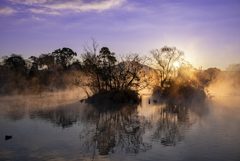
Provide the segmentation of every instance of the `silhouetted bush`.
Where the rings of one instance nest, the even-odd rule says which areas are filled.
[[[95,94],[87,99],[86,102],[90,103],[105,104],[118,103],[122,104],[129,103],[137,104],[140,103],[141,100],[139,96],[138,92],[137,92],[133,90],[128,89],[126,90],[120,90],[106,91],[102,91],[96,94]]]

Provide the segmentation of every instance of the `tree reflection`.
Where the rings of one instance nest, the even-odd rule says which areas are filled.
[[[182,107],[178,105],[170,105],[168,103],[164,109],[159,109],[158,113],[158,117],[157,119],[155,132],[153,134],[151,138],[154,141],[160,141],[162,145],[168,146],[172,145],[176,145],[176,143],[182,140],[184,135],[183,132],[184,131],[183,128],[190,125],[188,121],[187,112],[186,108]]]
[[[147,115],[143,112],[140,116],[139,112],[142,108],[137,105],[131,105],[122,107],[104,108],[100,108],[90,105],[75,103],[57,107],[36,106],[36,108],[32,107],[29,111],[29,115],[30,119],[40,119],[49,122],[55,126],[63,128],[68,128],[78,123],[80,134],[79,136],[81,145],[80,150],[83,157],[92,158],[96,156],[103,155],[101,156],[114,154],[129,155],[136,155],[142,152],[145,152],[152,148],[151,142],[158,142],[165,146],[174,146],[184,139],[185,132],[195,123],[196,119],[200,118],[206,114],[208,108],[205,108],[204,101],[199,101],[195,103],[191,102],[178,103],[174,102],[162,102],[158,101],[158,104],[154,104],[150,106],[144,107],[148,111],[153,111]],[[26,111],[25,104],[22,104],[20,109],[8,108],[8,112],[7,117],[15,120],[22,117]]]
[[[152,136],[151,135],[151,140],[155,142],[160,141],[162,145],[167,146],[175,146],[176,144],[184,139],[184,134],[186,130],[190,128],[197,118],[200,118],[203,114],[207,112],[207,108],[204,108],[204,101],[199,101],[195,102],[184,102],[179,104],[170,102],[166,103],[166,104],[165,108],[159,108],[155,115],[157,115],[156,120],[156,121],[152,120],[152,122],[156,122],[154,132]]]
[[[65,108],[61,107],[52,109],[43,109],[33,110],[29,112],[29,115],[30,119],[38,119],[38,118],[49,121],[55,126],[64,128],[68,128],[72,126],[76,123],[77,123],[78,115],[79,113],[76,108],[71,108],[71,104],[69,107],[70,108]]]
[[[145,132],[145,128],[143,123],[145,118],[138,116],[137,105],[129,106],[118,110],[104,111],[98,111],[98,118],[95,123],[95,127],[88,131],[85,131],[80,134],[80,139],[83,144],[81,149],[83,154],[87,154],[93,157],[97,155],[107,155],[111,153],[122,153],[134,155],[138,154],[140,152],[144,152],[151,149],[151,144],[143,142],[142,136]],[[95,150],[99,150],[96,152]]]
[[[114,153],[125,155],[136,155],[141,152],[145,152],[152,148],[151,143],[148,143],[143,140],[143,136],[149,137],[151,142],[159,142],[165,146],[174,146],[184,139],[185,132],[193,125],[197,119],[206,114],[207,110],[204,107],[204,100],[196,102],[189,102],[175,103],[177,102],[160,103],[154,107],[155,111],[149,116],[140,116],[137,109],[137,105],[124,107],[120,109],[103,111],[92,107],[85,110],[86,116],[83,120],[87,120],[91,123],[82,130],[80,134],[81,146],[80,150],[84,157],[93,157],[100,155],[110,155]],[[146,131],[150,132],[150,135],[145,133]]]

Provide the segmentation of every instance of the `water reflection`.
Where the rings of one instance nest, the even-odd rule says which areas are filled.
[[[132,105],[115,108],[101,108],[86,104],[81,104],[79,101],[66,104],[61,104],[55,107],[49,107],[49,105],[39,103],[40,101],[31,104],[19,101],[9,103],[6,111],[5,118],[16,121],[19,121],[24,118],[29,122],[42,122],[42,121],[55,127],[59,127],[63,129],[79,128],[77,133],[79,136],[78,140],[73,143],[78,145],[77,152],[81,154],[80,158],[89,158],[93,159],[98,156],[121,155],[127,155],[134,156],[140,153],[148,152],[149,150],[154,148],[152,143],[158,143],[162,146],[175,146],[179,143],[184,140],[186,131],[190,129],[195,122],[208,113],[208,108],[205,106],[204,101],[179,103],[171,102],[162,102],[158,100],[158,103],[148,104],[148,98],[145,98],[145,102],[143,101],[142,106]],[[66,140],[67,134],[58,140]],[[54,132],[60,138],[59,131]],[[54,148],[58,148],[56,145]],[[33,135],[29,133],[28,135]]]
[[[103,155],[107,155],[111,153],[123,153],[136,155],[140,152],[145,152],[151,148],[151,144],[143,141],[142,135],[145,133],[145,116],[139,116],[137,110],[137,104],[132,106],[126,106],[120,109],[116,110],[106,111],[102,111],[98,110],[98,116],[93,116],[95,121],[95,127],[90,130],[85,130],[80,134],[80,138],[82,145],[81,147],[82,153],[92,155],[93,158],[96,154]],[[98,109],[96,109],[92,108],[88,111],[94,111]],[[95,150],[99,150],[96,152]]]
[[[85,113],[91,114],[93,115],[87,115],[87,120],[91,120],[92,125],[86,127],[80,134],[81,150],[84,155],[93,158],[98,155],[113,155],[114,153],[130,155],[136,155],[141,152],[146,152],[152,148],[152,142],[159,142],[165,146],[175,146],[176,144],[184,139],[184,134],[192,125],[197,119],[201,118],[202,115],[207,113],[207,108],[203,107],[205,102],[186,102],[179,104],[169,102],[167,103],[160,103],[154,107],[147,107],[150,108],[155,108],[154,112],[149,116],[139,115],[139,106],[129,106],[116,110],[102,111],[93,107],[85,109]],[[199,114],[199,109],[203,110]],[[147,136],[148,139],[142,139]],[[145,134],[147,130],[148,134]]]
[[[165,102],[163,107],[159,108],[158,107],[153,115],[152,113],[151,120],[152,126],[154,126],[153,131],[153,133],[150,138],[154,142],[160,142],[162,145],[167,146],[175,146],[176,144],[184,139],[184,133],[190,128],[197,118],[199,118],[204,114],[202,113],[207,114],[207,109],[205,105],[204,106],[204,101],[199,101],[195,102],[183,102],[179,103],[169,102]],[[198,112],[201,111],[200,113]]]
[[[55,109],[48,109],[42,110],[44,109],[38,110],[34,110],[29,112],[29,115],[30,119],[34,120],[37,119],[42,119],[51,122],[53,125],[54,126],[62,127],[64,130],[64,128],[68,128],[72,126],[77,123],[78,116],[78,112],[76,109],[68,108],[57,108]]]

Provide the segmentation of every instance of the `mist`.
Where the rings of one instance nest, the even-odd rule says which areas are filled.
[[[232,98],[238,98],[239,100],[240,94],[240,72],[238,71],[222,71],[208,87],[207,89],[208,89],[210,94],[213,98],[214,99],[215,97],[219,97],[223,98],[227,97]]]
[[[210,68],[206,70],[197,69],[184,59],[184,52],[174,47],[167,47],[151,50],[149,57],[133,53],[117,56],[107,47],[103,47],[98,51],[98,45],[93,39],[93,44],[85,47],[84,51],[78,59],[75,52],[68,48],[58,49],[51,53],[25,59],[20,55],[4,56],[0,68],[0,103],[0,129],[0,136],[6,137],[4,141],[0,140],[1,147],[0,160],[20,158],[24,160],[48,160],[52,158],[64,160],[78,159],[85,160],[92,160],[103,158],[110,160],[123,160],[127,159],[132,160],[159,160],[157,159],[170,160],[176,157],[180,160],[197,159],[204,160],[207,155],[212,160],[219,160],[223,158],[229,158],[234,161],[239,159],[239,146],[240,102],[240,72],[231,70],[223,71],[217,68]],[[199,156],[199,151],[206,154]],[[216,152],[222,155],[215,155]]]

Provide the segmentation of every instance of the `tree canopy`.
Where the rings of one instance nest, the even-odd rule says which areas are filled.
[[[22,56],[20,55],[13,54],[9,57],[5,57],[4,62],[5,66],[10,69],[10,70],[15,71],[19,73],[23,73],[27,71],[26,64],[26,63]]]
[[[72,50],[72,49],[64,47],[65,48],[54,50],[56,51],[52,52],[52,56],[54,56],[56,64],[60,64],[64,70],[65,69],[66,69],[71,62],[74,56],[77,56],[77,53]]]

